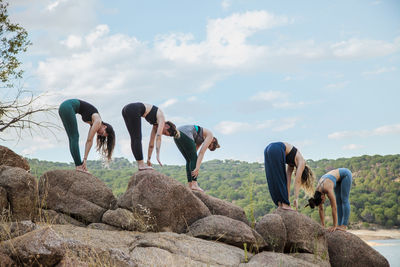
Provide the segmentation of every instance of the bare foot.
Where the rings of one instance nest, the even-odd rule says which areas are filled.
[[[197,191],[204,192],[204,190],[199,187],[197,183],[198,182],[192,182],[191,186],[190,187],[191,190],[196,190]]]
[[[80,166],[76,166],[76,171],[84,172],[85,173],[90,173],[88,172],[90,171],[86,170],[85,169],[81,164]]]
[[[150,170],[154,170],[154,168],[150,166],[142,166],[144,167],[139,167],[138,169],[139,171]]]
[[[292,207],[286,204],[282,203],[281,208],[285,210],[287,210],[294,211]]]

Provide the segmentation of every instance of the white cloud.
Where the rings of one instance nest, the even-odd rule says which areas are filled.
[[[81,46],[82,42],[82,38],[79,36],[73,35],[69,35],[67,39],[63,41],[61,41],[61,44],[63,44],[67,46],[67,47],[71,49],[74,48],[79,48]]]
[[[29,157],[30,156],[36,152],[41,150],[45,150],[56,147],[55,146],[55,144],[51,142],[49,142],[49,140],[50,139],[39,136],[33,136],[33,138],[28,142],[30,143],[26,148],[22,150],[22,154]]]
[[[263,129],[267,129],[269,128],[273,131],[278,132],[285,131],[294,127],[299,119],[296,118],[287,118],[279,120],[269,120],[260,122],[250,123],[246,122],[226,121],[222,121],[215,126],[215,130],[222,134],[228,135],[233,134],[240,132],[248,132],[255,131]]]
[[[253,61],[256,61],[266,53],[266,47],[250,45],[246,42],[247,38],[259,31],[268,29],[289,23],[288,18],[283,16],[277,16],[264,11],[251,11],[240,14],[237,13],[225,18],[209,20],[207,26],[207,37],[205,41],[197,43],[194,42],[194,36],[191,34],[180,34],[160,35],[155,46],[160,53],[170,60],[180,62],[189,62],[193,64],[201,64],[210,63],[217,66],[234,68],[241,67],[245,67]]]
[[[345,131],[335,132],[328,135],[329,140],[330,139],[341,139],[357,137],[381,136],[382,136],[394,134],[400,134],[400,124],[394,124],[392,125],[385,125],[371,130],[351,131]]]
[[[162,109],[165,108],[166,108],[173,105],[177,103],[179,101],[175,98],[171,98],[173,99],[169,99],[163,103],[159,105],[161,109],[162,107]]]
[[[395,67],[385,68],[387,67],[383,67],[375,70],[363,72],[362,74],[367,76],[372,75],[377,75],[385,73],[397,71],[397,68]]]
[[[87,0],[83,1],[79,0],[60,0],[52,1],[46,0],[24,1],[10,1],[10,15],[13,21],[17,21],[30,32],[37,30],[50,32],[59,34],[64,33],[70,34],[73,33],[82,33],[93,27],[96,22],[95,7],[99,4],[99,0]],[[45,35],[41,35],[41,38],[46,37]]]
[[[52,11],[56,9],[60,4],[60,3],[64,3],[68,1],[69,0],[57,0],[49,4],[46,8],[48,11]]]
[[[249,129],[250,125],[249,123],[238,122],[230,121],[222,121],[216,125],[215,128],[217,131],[221,133],[226,135],[233,134],[239,132],[246,131]]]
[[[296,118],[285,118],[287,119],[279,120],[272,129],[273,131],[280,132],[285,131],[287,130],[295,127],[297,122],[300,119]]]
[[[288,95],[279,91],[261,91],[263,92],[259,92],[255,95],[250,97],[250,100],[255,101],[267,101],[269,102],[278,99],[286,98],[287,96]]]
[[[292,102],[288,100],[289,96],[287,93],[284,93],[280,91],[275,91],[269,90],[271,91],[261,91],[257,93],[249,98],[249,104],[255,109],[268,108],[268,107],[288,109],[293,108],[297,108],[305,105],[307,103],[301,102],[303,101],[297,102]]]
[[[364,148],[364,146],[355,144],[349,144],[342,147],[343,150],[357,150],[363,148]]]
[[[122,138],[124,139],[119,139],[118,142],[119,148],[123,156],[128,158],[132,156],[131,144],[131,140],[127,138]]]
[[[352,38],[348,40],[335,43],[330,46],[330,48],[334,56],[338,58],[348,59],[357,58],[369,58],[374,57],[385,56],[397,52],[400,48],[400,38],[395,39],[393,43],[388,42],[379,40],[373,40]]]
[[[231,0],[222,0],[221,5],[224,10],[230,9],[229,8],[231,5]]]
[[[347,87],[347,86],[349,83],[349,81],[342,81],[344,82],[332,83],[327,85],[326,88],[329,89],[341,89]]]

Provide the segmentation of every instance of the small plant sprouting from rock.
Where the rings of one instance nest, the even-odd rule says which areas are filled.
[[[247,247],[247,243],[245,243],[243,244],[244,250],[244,255],[245,259],[244,260],[246,264],[248,261],[248,256]]]
[[[137,204],[134,210],[132,219],[134,219],[137,225],[137,231],[144,232],[155,231],[156,229],[156,221],[154,216],[152,216],[150,209],[140,204]]]

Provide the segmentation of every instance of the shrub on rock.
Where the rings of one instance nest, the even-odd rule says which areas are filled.
[[[154,230],[155,225],[154,218],[150,215],[140,211],[132,212],[126,209],[119,208],[115,210],[109,210],[104,213],[102,220],[105,223],[125,230],[145,232]]]

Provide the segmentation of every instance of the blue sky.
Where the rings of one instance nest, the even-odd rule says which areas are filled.
[[[396,1],[257,1],[249,0],[177,1],[25,0],[12,0],[10,6],[10,17],[28,30],[33,44],[22,57],[26,88],[38,94],[47,93],[41,100],[41,104],[58,106],[64,99],[79,98],[94,104],[98,109],[103,119],[114,126],[117,136],[115,156],[123,156],[133,161],[128,134],[121,115],[121,110],[125,104],[138,101],[157,105],[163,110],[167,118],[178,125],[197,124],[211,130],[221,143],[221,149],[206,153],[205,159],[233,159],[262,162],[264,147],[273,141],[284,141],[295,144],[307,159],[333,158],[380,154],[398,154],[400,146],[399,90],[400,76],[400,3]],[[35,133],[18,142],[12,140],[3,143],[16,152],[32,158],[68,162],[72,161],[65,132],[60,130],[55,137],[48,133]],[[167,164],[184,164],[184,160],[170,138],[164,136],[160,161]],[[89,128],[78,118],[82,151]],[[146,155],[150,125],[143,123],[143,147]],[[93,147],[88,159],[98,159]],[[62,126],[58,117],[49,119]],[[15,134],[9,131],[7,138],[14,139]]]

